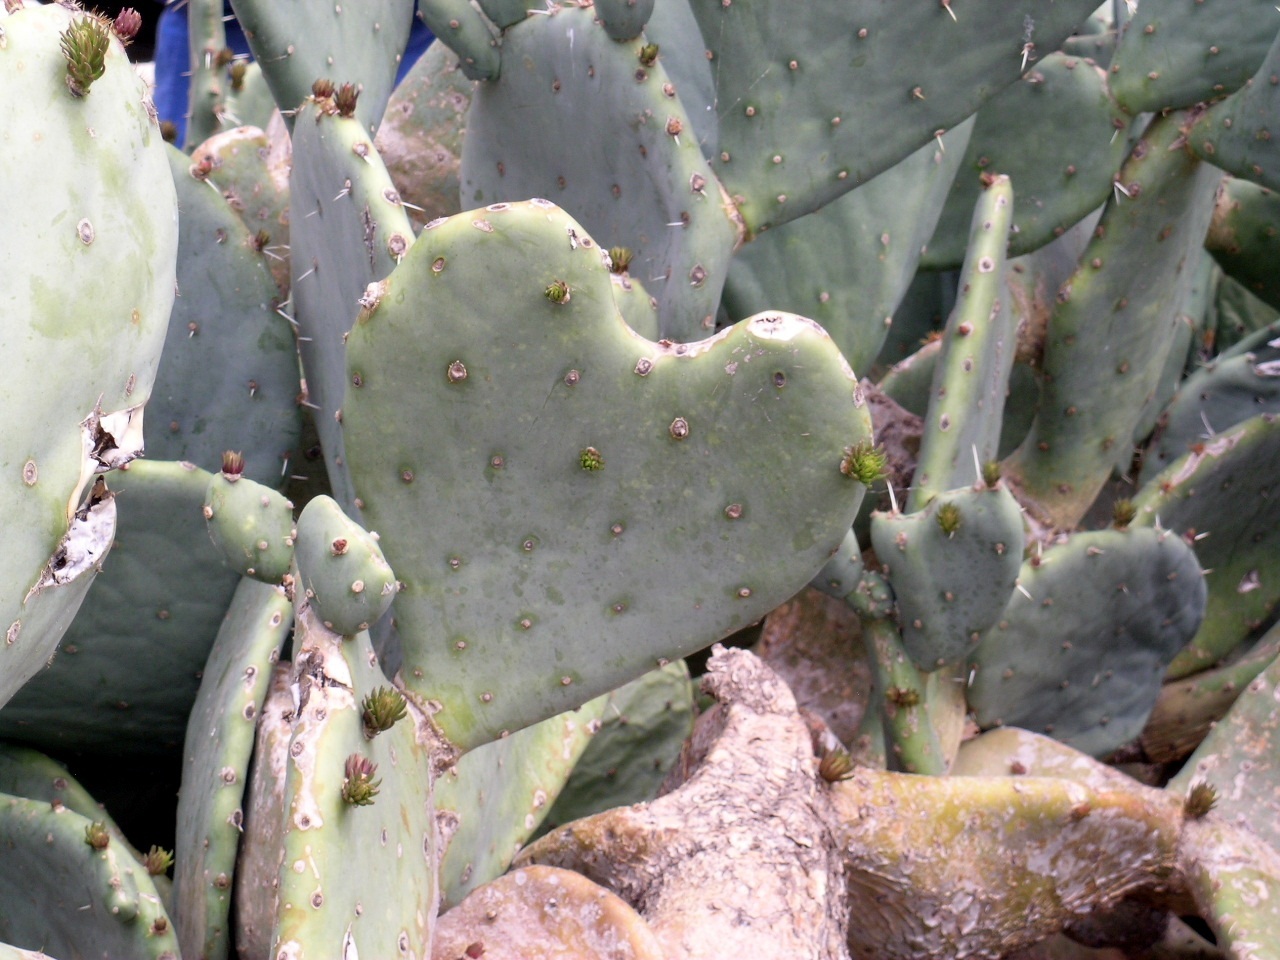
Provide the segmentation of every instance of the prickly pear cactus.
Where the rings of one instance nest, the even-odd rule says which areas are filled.
[[[0,261],[7,265],[0,286],[0,344],[10,372],[0,390],[0,403],[15,414],[5,432],[0,497],[4,500],[9,544],[0,567],[0,619],[7,641],[0,649],[0,704],[48,658],[79,603],[112,536],[112,505],[106,496],[83,502],[94,476],[130,460],[141,451],[142,406],[150,394],[174,296],[178,214],[161,136],[143,86],[107,20],[62,5],[9,4],[0,45],[0,83],[10,104],[44,104],[40,109],[12,111],[5,125],[8,141],[0,156],[0,181],[13,186],[0,202]],[[17,189],[38,174],[41,189]],[[49,389],[47,372],[58,371],[58,389]]]
[[[805,584],[848,530],[864,489],[850,469],[854,449],[870,444],[870,425],[861,391],[839,352],[815,324],[789,314],[761,314],[698,344],[650,343],[629,330],[616,310],[604,253],[579,224],[546,200],[466,212],[426,230],[388,279],[372,288],[347,344],[348,384],[343,411],[348,457],[365,518],[405,585],[396,602],[407,687],[443,706],[434,718],[450,738],[468,747],[570,708],[757,618]]]

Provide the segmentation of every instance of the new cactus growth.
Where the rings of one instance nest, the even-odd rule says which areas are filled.
[[[366,736],[371,739],[379,733],[389,730],[399,720],[403,719],[407,709],[404,697],[397,691],[390,688],[381,687],[367,695],[362,702],[362,714]]]

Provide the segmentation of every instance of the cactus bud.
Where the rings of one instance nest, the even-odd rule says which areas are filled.
[[[658,57],[660,48],[658,44],[654,43],[650,43],[641,47],[638,56],[640,63],[646,67],[651,67],[656,61]]]
[[[544,294],[549,301],[558,304],[562,304],[568,302],[570,298],[570,290],[568,284],[560,280],[555,280],[544,289]]]
[[[233,92],[238,92],[242,91],[245,77],[247,72],[247,66],[244,61],[233,62],[229,70],[229,75]]]
[[[173,854],[161,847],[153,845],[144,858],[143,863],[149,875],[156,876],[164,876],[173,865],[174,861]]]
[[[609,254],[611,265],[611,273],[620,274],[626,273],[633,258],[633,253],[630,248],[620,246],[610,247]]]
[[[330,80],[321,78],[314,81],[311,89],[313,97],[318,100],[329,99],[333,97],[335,92],[334,83]]]
[[[943,532],[950,538],[959,528],[961,524],[961,512],[959,506],[953,502],[948,501],[939,506],[936,516],[936,521]]]
[[[334,96],[335,106],[339,116],[345,118],[352,118],[354,114],[359,94],[359,90],[352,83],[343,83]]]
[[[110,836],[103,821],[95,821],[85,827],[85,839],[87,844],[95,850],[103,850],[107,848],[110,842]]]
[[[95,16],[86,16],[75,21],[61,35],[61,48],[67,63],[66,85],[74,96],[81,97],[87,95],[93,82],[101,78],[105,71],[105,57],[110,41],[110,30],[104,21]]]
[[[178,136],[178,130],[176,124],[167,120],[160,123],[160,132],[163,140],[168,143],[175,144]]]
[[[348,804],[353,806],[372,805],[379,790],[381,781],[372,779],[376,771],[376,764],[358,754],[352,754],[345,760],[344,771],[344,778],[341,792],[343,800]]]
[[[834,782],[848,779],[853,775],[854,765],[851,755],[843,748],[837,748],[826,753],[822,758],[819,764],[819,773],[826,782]]]
[[[142,18],[138,11],[132,8],[123,8],[116,16],[112,26],[115,34],[121,42],[127,44],[137,35],[143,23]]]
[[[994,488],[1001,478],[1001,470],[1000,463],[994,459],[983,464],[981,469],[983,482],[987,488]]]
[[[244,469],[244,458],[240,452],[228,451],[223,453],[221,473],[228,482],[233,482],[239,479]]]
[[[216,69],[220,69],[230,64],[234,59],[234,54],[232,50],[224,47],[217,52],[214,57],[213,64]]]
[[[897,706],[907,708],[919,705],[920,701],[920,695],[917,690],[895,686],[889,688],[886,692],[886,699],[890,702]]]
[[[580,452],[580,465],[583,470],[590,471],[597,471],[603,469],[605,462],[599,451],[593,447],[587,447]]]
[[[1187,817],[1193,819],[1200,819],[1210,812],[1216,804],[1218,796],[1217,790],[1206,781],[1196,781],[1190,788],[1184,800],[1184,812]]]
[[[271,237],[269,232],[264,229],[259,229],[253,236],[249,238],[249,245],[256,253],[262,253],[270,242]]]
[[[844,456],[840,463],[840,472],[846,476],[855,479],[869,487],[876,481],[884,477],[887,460],[887,456],[883,449],[874,447],[869,441],[861,441],[855,446],[844,448]]]
[[[1112,515],[1113,524],[1116,529],[1126,529],[1135,517],[1137,513],[1135,505],[1129,499],[1120,499],[1113,504]]]
[[[380,687],[373,692],[366,695],[362,702],[364,730],[366,738],[371,739],[379,733],[390,729],[395,723],[406,715],[406,703],[404,697],[395,689]]]

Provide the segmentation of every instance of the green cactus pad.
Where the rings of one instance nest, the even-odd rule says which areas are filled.
[[[999,621],[970,656],[976,673],[968,697],[981,727],[1011,725],[1049,734],[1086,754],[1103,755],[1138,735],[1155,701],[1166,665],[1198,629],[1205,610],[1205,587],[1195,555],[1177,535],[1143,528],[1077,534],[1023,563],[1018,586]]]
[[[266,583],[278,583],[289,571],[292,563],[295,531],[292,504],[275,490],[242,476],[219,473],[212,475],[207,489],[203,510],[210,536],[230,566],[241,574]]]
[[[292,606],[280,588],[242,579],[210,654],[188,727],[184,756],[182,788],[179,795],[175,877],[175,913],[184,955],[217,960],[233,954],[233,938],[228,922],[237,852],[244,821],[244,798],[257,718],[265,699],[273,665],[292,623]]]
[[[1280,698],[1280,661],[1274,661],[1244,689],[1226,717],[1215,724],[1204,741],[1168,785],[1171,791],[1185,795],[1198,783],[1208,784],[1216,790],[1215,813],[1251,829],[1263,840],[1280,850],[1280,752],[1276,729],[1276,703]]]
[[[555,7],[549,15],[530,17],[504,33],[503,56],[525,66],[477,88],[468,117],[461,176],[464,207],[546,196],[570,212],[602,247],[625,246],[634,252],[631,271],[657,299],[663,336],[680,341],[696,340],[712,332],[723,279],[740,233],[728,214],[718,181],[705,161],[688,113],[660,58],[649,65],[641,62],[645,39],[619,43],[610,39],[590,8]],[[533,129],[524,120],[532,115],[542,118]]]
[[[1100,206],[1111,195],[1113,178],[1126,153],[1128,120],[1109,96],[1103,70],[1081,59],[1056,51],[1030,65],[1027,73],[981,107],[955,183],[922,261],[931,269],[958,267],[964,259],[972,212],[983,189],[983,176],[1008,175],[1018,199],[1007,244],[1010,257],[1028,253],[1051,241]]]
[[[1140,742],[1144,756],[1157,764],[1183,760],[1203,742],[1206,736],[1229,711],[1244,689],[1280,656],[1280,625],[1274,625],[1245,652],[1222,666],[1200,671],[1190,676],[1164,684],[1154,709],[1143,731]]]
[[[43,951],[64,958],[107,956],[144,960],[177,960],[179,944],[152,879],[126,848],[109,841],[103,849],[95,849],[86,842],[91,820],[67,808],[58,809],[48,801],[0,794],[0,833],[6,840],[0,847],[0,942]]]
[[[300,589],[308,596],[325,627],[348,636],[367,629],[385,613],[395,595],[397,586],[395,576],[385,559],[375,536],[350,520],[332,498],[320,496],[310,501],[298,519],[296,553]]]
[[[1187,377],[1161,415],[1161,426],[1156,440],[1145,450],[1141,482],[1145,482],[1164,470],[1169,464],[1213,439],[1215,433],[1221,433],[1261,413],[1280,413],[1280,325],[1279,321],[1247,338]]]
[[[594,7],[609,36],[616,41],[625,41],[635,39],[644,29],[655,7],[655,0],[596,0]]]
[[[253,239],[236,211],[206,181],[192,177],[195,167],[185,155],[170,147],[168,153],[182,205],[178,282],[181,293],[172,312],[166,346],[148,408],[144,435],[148,457],[161,460],[184,460],[215,471],[226,449],[243,451],[251,479],[277,488],[284,485],[288,460],[297,448],[301,435],[300,386],[295,338],[287,320],[276,312],[277,289],[263,253],[254,248]]]
[[[112,476],[120,519],[111,561],[99,576],[51,663],[0,712],[0,735],[50,752],[91,751],[103,757],[179,750],[200,674],[238,580],[210,540],[200,510],[211,475],[188,465],[143,460]]]
[[[421,0],[418,5],[418,13],[436,38],[454,52],[460,61],[463,72],[470,80],[490,80],[499,77],[501,59],[498,44],[491,28],[482,15],[467,0]],[[527,4],[510,0],[484,0],[480,7],[501,27],[524,19],[528,13]]]
[[[497,205],[449,219],[426,231],[394,274],[375,289],[348,342],[349,384],[344,409],[348,449],[365,517],[406,586],[397,600],[406,685],[444,706],[434,719],[457,741],[469,747],[567,709],[758,618],[809,580],[843,538],[865,488],[840,470],[847,451],[870,440],[870,422],[856,380],[830,340],[813,323],[788,314],[760,315],[698,344],[650,343],[628,329],[617,312],[602,251],[580,225],[547,201]],[[548,301],[545,290],[554,281],[566,288],[563,302]]]
[[[1280,34],[1267,34],[1275,37],[1257,72],[1244,87],[1201,113],[1186,135],[1188,144],[1201,158],[1234,175],[1248,179],[1274,190],[1280,188],[1280,154],[1270,144],[1273,127],[1280,108]],[[1269,20],[1274,20],[1274,5],[1267,11]]]
[[[289,146],[281,128],[272,139],[261,127],[240,126],[211,136],[193,150],[186,173],[192,178],[211,184],[246,228],[255,249],[260,246],[263,261],[270,271],[282,299],[287,298],[290,275],[289,246],[290,241],[289,186],[290,161]],[[175,181],[181,191],[183,183],[175,170]]]
[[[1144,8],[1140,4],[1121,32],[1108,77],[1115,99],[1131,114],[1185,107],[1232,93],[1246,83],[1262,63],[1278,27],[1275,4],[1264,0],[1237,0],[1231,4],[1179,3],[1148,3]]]
[[[1275,309],[1280,309],[1280,276],[1273,267],[1280,258],[1280,194],[1245,179],[1226,177],[1220,186],[1214,213],[1205,244],[1225,273],[1244,285],[1248,290]]]
[[[1182,137],[1179,115],[1156,118],[1134,148],[1119,175],[1119,184],[1074,275],[1061,288],[1046,334],[1040,407],[1027,439],[1005,464],[1005,476],[1034,515],[1055,527],[1070,528],[1084,515],[1129,443],[1142,416],[1144,400],[1158,385],[1178,316],[1178,305],[1190,293],[1198,257],[1209,220],[1218,173],[1177,147]]]
[[[86,536],[82,524],[67,536],[94,476],[140,454],[143,406],[150,395],[174,293],[177,211],[158,127],[148,114],[145,90],[117,39],[107,39],[102,73],[82,97],[71,92],[61,35],[89,15],[66,6],[26,4],[6,14],[0,58],[0,86],[8,103],[43,107],[12,111],[5,123],[7,146],[0,154],[0,182],[12,185],[0,203],[0,262],[5,263],[6,281],[0,289],[0,347],[8,369],[0,401],[13,415],[6,431],[0,499],[5,503],[6,547],[0,569],[0,629],[14,639],[0,648],[0,704],[48,657],[93,577],[89,573],[110,543],[110,527],[99,525],[98,536]],[[19,189],[38,175],[39,189]]]
[[[129,843],[120,829],[101,804],[59,763],[35,750],[7,743],[0,743],[0,793],[45,802],[55,806],[61,806],[89,820],[103,823],[111,837],[111,844],[130,852],[134,859],[141,862],[141,856]]]
[[[679,660],[637,678],[606,697],[600,727],[590,741],[561,792],[547,814],[545,825],[553,828],[611,808],[654,800],[665,777],[677,762],[686,739],[692,734],[694,717],[694,690],[685,661]]]
[[[822,323],[856,371],[868,368],[880,350],[891,327],[889,322],[916,272],[921,250],[932,234],[973,125],[966,121],[853,191],[796,222],[763,233],[743,248],[731,263],[723,301],[731,317],[745,317],[765,309],[789,309]]]
[[[394,83],[397,68],[407,42],[413,19],[413,0],[368,0],[354,4],[333,3],[328,0],[303,0],[285,5],[263,0],[234,0],[232,7],[281,111],[293,111],[310,95],[313,82],[326,77],[338,83],[349,82],[360,88],[355,114],[369,132],[375,129],[383,114]]]
[[[957,125],[1024,72],[1023,49],[1032,57],[1054,51],[1096,5],[1085,0],[958,5],[935,3],[885,5],[877,0],[823,0],[807,4],[802,18],[784,4],[693,4],[715,75],[721,146],[715,167],[730,194],[743,199],[738,203],[751,233],[807,214],[898,162],[942,130]]]
[[[1146,483],[1133,502],[1139,510],[1135,525],[1160,525],[1192,540],[1201,565],[1207,569],[1208,603],[1203,625],[1186,651],[1169,667],[1171,680],[1211,666],[1265,622],[1280,601],[1280,575],[1275,572],[1275,559],[1280,549],[1280,503],[1269,493],[1280,466],[1280,418],[1265,413],[1210,438]]]
[[[839,599],[844,599],[857,589],[864,571],[861,548],[855,532],[851,529],[845,536],[838,549],[827,561],[821,570],[812,578],[810,585],[827,595]]]
[[[872,514],[871,539],[895,593],[903,646],[918,668],[929,672],[965,656],[1000,616],[1012,594],[1022,561],[1023,525],[1019,504],[1004,487],[984,488],[978,487],[940,493],[921,511],[908,514]]]
[[[228,70],[232,56],[227,40],[223,7],[219,0],[189,0],[186,15],[190,66],[186,123],[186,145],[188,149],[222,129],[226,98],[229,92]]]
[[[393,93],[375,140],[376,146],[401,197],[409,208],[411,218],[418,227],[436,218],[461,213],[459,175],[466,118],[474,85],[462,72],[457,57],[442,43],[431,45],[412,67]]]
[[[365,633],[348,640],[325,629],[305,603],[297,608],[294,643],[297,698],[289,744],[284,799],[284,832],[278,865],[279,897],[270,956],[323,957],[329,956],[370,957],[426,956],[439,900],[436,881],[437,831],[432,800],[433,758],[428,751],[432,742],[428,719],[410,702],[410,716],[370,741],[365,736],[360,703],[365,694],[387,683]],[[375,765],[380,788],[371,805],[356,806],[343,801],[350,779],[346,773],[353,757]]]
[[[299,348],[307,384],[308,400],[320,438],[334,496],[353,515],[357,512],[347,471],[339,414],[345,380],[344,339],[359,311],[359,302],[369,284],[385,277],[414,242],[414,233],[385,167],[364,130],[354,120],[324,115],[313,102],[301,111],[294,131],[291,216],[292,308],[299,330]]]
[[[1017,345],[1017,322],[1005,288],[1006,265],[1005,250],[1015,204],[1012,187],[1007,176],[996,176],[978,198],[971,217],[970,238],[955,306],[943,331],[941,351],[934,373],[908,508],[916,511],[938,493],[980,480],[980,465],[994,459],[998,452],[1006,396]]]
[[[609,697],[605,694],[577,709],[548,719],[466,753],[435,783],[437,819],[449,841],[438,868],[444,908],[460,902],[469,892],[504,873],[521,847],[530,839],[546,817],[601,722]]]

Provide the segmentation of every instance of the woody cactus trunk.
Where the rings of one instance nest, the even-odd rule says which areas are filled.
[[[254,62],[226,52],[220,1],[193,0],[189,152],[168,145],[124,50],[137,15],[109,20],[71,4],[8,0],[0,8],[0,86],[8,95],[0,147],[0,293],[13,416],[3,431],[11,535],[0,579],[9,609],[0,651],[0,958],[693,957],[1280,958],[1279,627],[1280,299],[1274,277],[1280,165],[1272,143],[1280,26],[1273,4],[879,0],[600,0],[533,8],[506,0],[390,0],[350,5],[233,0]],[[397,87],[394,80],[415,15],[439,38]]]

